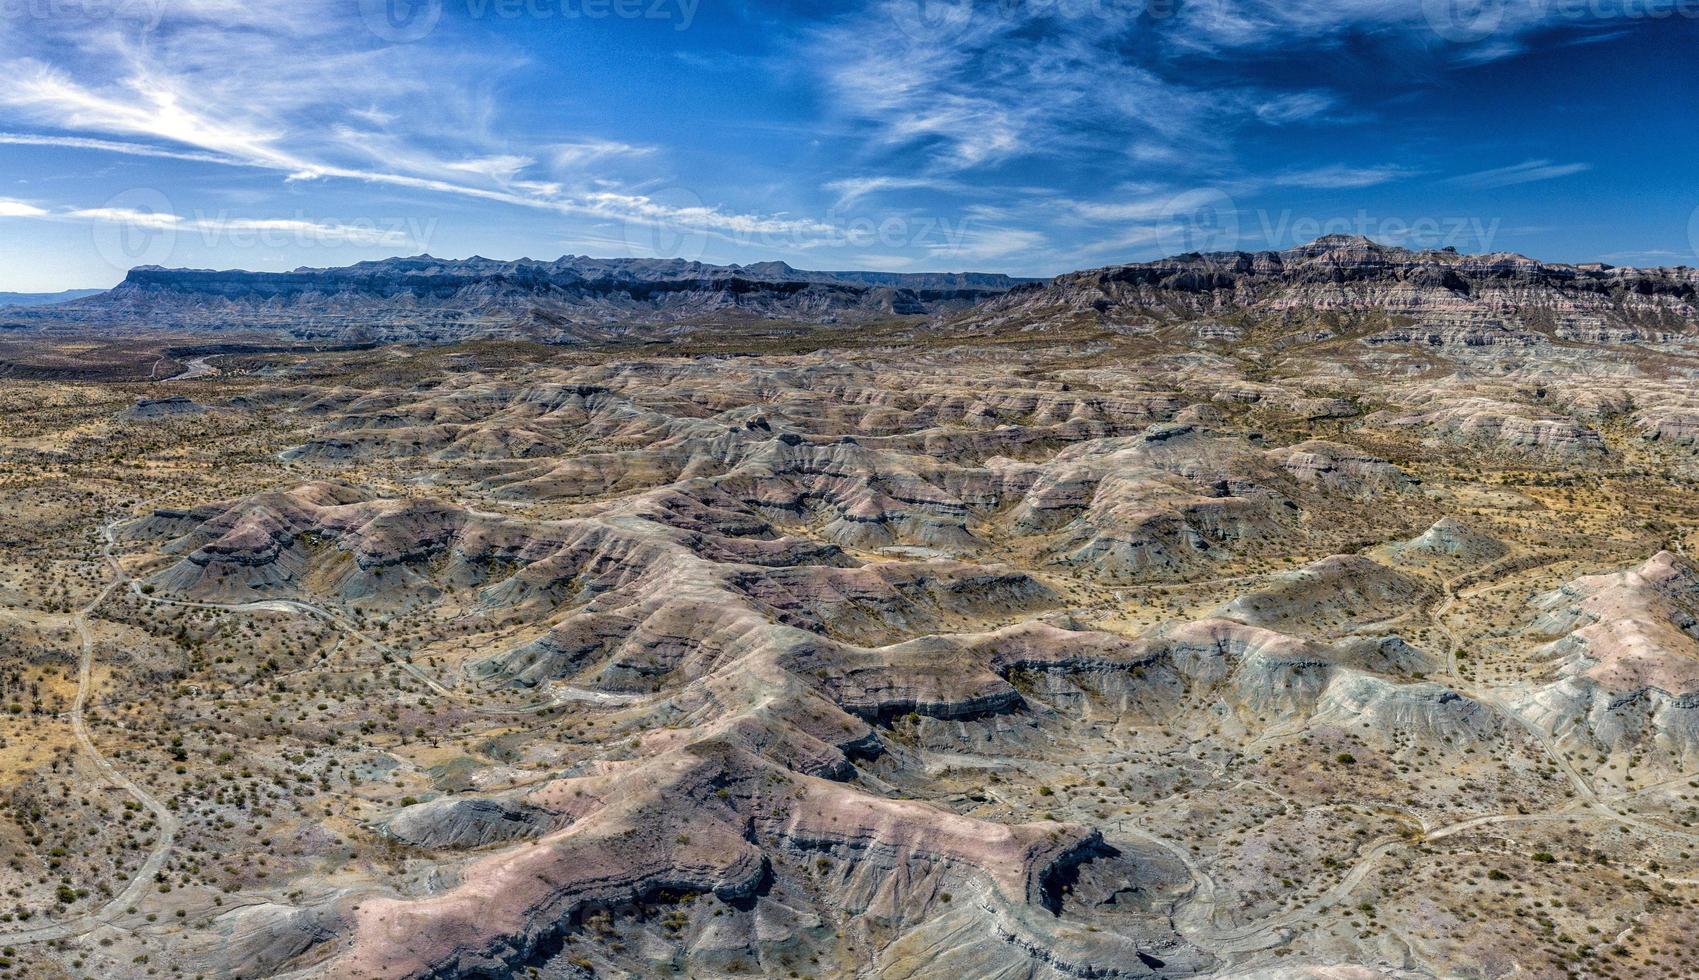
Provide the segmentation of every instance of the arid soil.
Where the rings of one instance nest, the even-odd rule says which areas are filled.
[[[1524,326],[1513,344],[1398,321],[1279,323],[1174,311],[1136,326],[1072,318],[1025,329],[834,331],[815,341],[760,333],[609,350],[502,343],[182,357],[179,381],[11,377],[0,388],[0,971],[32,977],[1662,977],[1699,975],[1699,623],[1699,345],[1683,331],[1584,337]]]

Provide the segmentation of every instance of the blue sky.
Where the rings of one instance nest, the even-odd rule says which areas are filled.
[[[815,269],[978,270],[1045,275],[1196,249],[1285,247],[1326,232],[1363,233],[1384,241],[1620,264],[1699,264],[1699,0],[721,0],[0,0],[0,291],[113,285],[134,264],[275,270],[429,251],[440,256],[664,255],[731,263],[780,259]]]

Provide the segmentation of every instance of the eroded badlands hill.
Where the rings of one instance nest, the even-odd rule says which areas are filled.
[[[0,391],[3,690],[0,939],[35,976],[577,977],[1691,976],[1699,865],[1699,568],[1687,558],[1699,520],[1697,353],[1685,336],[1476,345],[1332,330],[1326,318],[1167,311],[1136,332],[1109,325],[800,352],[596,352],[507,345],[215,357],[195,380],[151,385],[16,384]]]

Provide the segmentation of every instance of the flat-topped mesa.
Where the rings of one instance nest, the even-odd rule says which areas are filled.
[[[229,329],[232,325],[281,330],[306,338],[452,341],[474,336],[519,335],[565,340],[601,338],[609,328],[684,323],[701,318],[772,319],[819,323],[927,316],[966,309],[1027,280],[982,273],[815,272],[794,269],[783,263],[719,266],[682,260],[564,257],[554,260],[443,259],[424,255],[365,262],[342,268],[303,268],[281,273],[137,267],[113,290],[38,312],[44,322],[137,322],[186,328]]]
[[[1453,249],[1417,250],[1384,245],[1356,236],[1330,236],[1284,251],[1196,253],[1072,273],[1049,282],[1021,285],[969,314],[969,319],[995,322],[1018,315],[1045,316],[1073,313],[1113,320],[1141,311],[1165,315],[1179,307],[1204,315],[1237,308],[1300,317],[1327,310],[1354,316],[1375,313],[1405,315],[1432,322],[1520,318],[1522,314],[1586,320],[1594,333],[1628,315],[1686,329],[1699,313],[1699,270],[1688,268],[1633,269],[1599,265],[1547,264],[1515,253],[1462,254]]]
[[[600,259],[569,255],[548,263],[527,259],[500,261],[475,257],[464,260],[440,260],[424,255],[360,263],[345,268],[302,268],[283,273],[141,267],[131,271],[114,295],[200,293],[238,301],[312,302],[334,295],[350,300],[401,299],[459,307],[509,303],[524,297],[557,298],[619,297],[635,302],[681,292],[723,290],[733,294],[764,291],[797,296],[816,286],[823,297],[838,291],[849,301],[881,288],[917,301],[971,301],[1002,292],[1022,281],[994,274],[916,274],[800,271],[781,263],[721,266],[681,260]]]

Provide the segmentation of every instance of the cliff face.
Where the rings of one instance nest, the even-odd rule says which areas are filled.
[[[1660,323],[1677,328],[1695,316],[1699,299],[1699,270],[1686,268],[1643,270],[1596,265],[1545,264],[1511,252],[1468,256],[1451,250],[1417,251],[1379,245],[1362,237],[1330,236],[1298,248],[1277,252],[1188,254],[1152,262],[1116,266],[1064,275],[1051,282],[1019,286],[973,314],[991,320],[1078,314],[1108,318],[1178,308],[1202,314],[1232,310],[1295,316],[1313,312],[1375,312],[1405,315],[1430,323],[1455,325],[1495,319],[1539,322],[1573,332],[1594,331],[1612,323]]]
[[[301,269],[285,273],[137,268],[115,289],[56,311],[66,319],[133,321],[183,328],[278,327],[297,335],[339,339],[452,340],[475,335],[517,334],[555,340],[593,339],[637,327],[656,327],[717,318],[765,318],[820,323],[957,312],[997,296],[1021,282],[1001,275],[807,272],[777,262],[748,266],[715,266],[677,260],[603,260],[571,256],[552,261],[443,260],[422,256],[362,263],[345,268]]]

